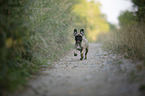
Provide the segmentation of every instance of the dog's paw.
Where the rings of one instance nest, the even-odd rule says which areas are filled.
[[[74,56],[77,56],[76,52],[75,54],[74,52]]]
[[[83,58],[80,58],[80,60],[83,60]]]

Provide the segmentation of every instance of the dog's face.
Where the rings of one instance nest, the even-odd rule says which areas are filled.
[[[82,35],[81,34],[77,34],[75,37],[76,44],[77,43],[83,42],[82,41]]]
[[[77,44],[82,42],[84,33],[83,29],[80,30],[80,33],[77,34],[77,30],[75,28],[74,31],[75,40]]]

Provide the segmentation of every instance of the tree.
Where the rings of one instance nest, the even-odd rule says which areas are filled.
[[[134,5],[138,7],[138,9],[136,13],[139,21],[144,20],[145,20],[145,0],[133,0],[131,1],[135,4]]]
[[[102,32],[104,32],[102,33],[108,32],[109,28],[109,26],[106,20],[106,19],[105,15],[101,13],[100,8],[101,4],[99,2],[91,1],[89,2],[85,0],[79,0],[73,8],[73,14],[74,14],[76,18],[74,18],[75,20],[75,27],[80,29],[81,28],[85,28],[87,33],[86,32],[87,38],[88,39],[90,40],[88,41],[96,41],[97,39],[98,34]]]
[[[119,19],[119,23],[120,27],[122,27],[134,24],[136,21],[136,17],[133,12],[125,11],[121,13],[118,19]]]

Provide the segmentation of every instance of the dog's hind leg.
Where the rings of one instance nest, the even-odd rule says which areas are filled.
[[[87,58],[88,48],[86,48],[85,57],[86,60]]]

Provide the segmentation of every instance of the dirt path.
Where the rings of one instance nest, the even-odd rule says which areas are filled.
[[[87,60],[80,61],[79,59],[80,57],[79,56],[75,57],[73,55],[73,51],[72,51],[67,55],[54,64],[54,68],[50,70],[45,70],[41,75],[36,77],[36,79],[30,81],[29,86],[25,92],[17,95],[15,96],[143,96],[143,93],[139,91],[139,88],[141,84],[145,84],[145,75],[143,75],[145,72],[141,70],[140,72],[137,68],[135,64],[130,60],[125,59],[122,57],[118,55],[108,53],[102,50],[101,45],[102,44],[97,44],[91,43],[90,46]],[[140,65],[142,63],[138,62],[137,65]]]

